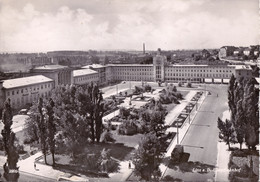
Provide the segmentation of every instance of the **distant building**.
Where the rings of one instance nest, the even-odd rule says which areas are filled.
[[[239,56],[243,55],[243,50],[245,49],[241,48],[238,48],[234,50],[233,55],[235,56]]]
[[[250,48],[246,48],[243,50],[243,54],[247,56],[251,55],[252,54],[252,50]]]
[[[73,70],[73,74],[74,84],[77,85],[84,85],[92,82],[97,83],[99,80],[99,73],[96,71],[89,69],[81,69],[77,70]]]
[[[259,56],[259,50],[255,50],[254,53],[255,56]]]
[[[62,85],[73,84],[73,76],[72,69],[66,66],[58,65],[43,65],[45,66],[36,67],[30,71],[34,75],[43,75],[54,80],[55,86]]]
[[[210,57],[210,52],[208,50],[204,49],[203,49],[200,54],[201,54],[202,58],[206,59],[206,58]]]
[[[35,101],[40,97],[44,98],[50,96],[51,92],[51,91],[54,87],[54,82],[53,80],[42,75],[36,75],[38,76],[34,76],[19,78],[0,81],[0,103],[4,103],[4,101],[8,98],[10,98],[11,102],[12,108],[17,109],[24,107],[27,103],[31,103]]]
[[[235,68],[235,72],[234,76],[238,79],[242,77],[247,78],[251,78],[252,76],[252,68],[248,65],[236,65]]]
[[[234,51],[236,48],[237,47],[231,46],[223,46],[225,47],[221,47],[219,51],[219,58],[224,58],[225,57],[232,56]]]
[[[91,65],[84,66],[81,68],[86,69],[91,69],[97,71],[99,75],[99,84],[101,85],[106,83],[106,67],[104,65],[98,64],[93,64]]]

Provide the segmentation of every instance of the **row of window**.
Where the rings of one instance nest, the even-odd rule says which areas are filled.
[[[31,96],[28,95],[16,98],[17,99],[12,98],[14,99],[11,98],[11,101],[12,107],[16,108],[23,107],[25,104],[30,103],[31,103],[38,100],[39,97],[43,97],[41,98],[47,97],[51,95],[51,91],[48,91],[48,92],[33,94],[29,95]]]
[[[191,73],[169,73],[165,75],[168,76],[189,76],[194,77],[192,76],[197,77],[195,76],[200,77],[231,77],[231,75],[229,74],[208,74],[194,73],[195,74]]]
[[[232,72],[232,70],[210,70],[212,69],[208,70],[209,69],[205,70],[206,69],[202,70],[198,70],[196,69],[192,70],[194,69],[189,70],[185,69],[184,70],[180,70],[176,69],[177,70],[170,69],[168,69],[164,72],[215,72],[213,71],[218,72]]]
[[[77,82],[91,79],[98,79],[98,76],[96,75],[87,75],[89,76],[84,76],[75,78],[75,82]]]
[[[154,69],[152,68],[114,68],[116,72],[117,71],[151,71]]]
[[[122,76],[124,77],[120,76],[122,77],[116,76],[115,79],[118,80],[124,80],[129,81],[127,80],[136,81],[142,81],[140,80],[147,81],[153,81],[153,77],[126,77]]]
[[[117,72],[114,74],[119,75],[153,75],[153,72],[147,72],[149,73],[143,72],[137,72],[139,73],[135,72]]]
[[[44,90],[42,89],[50,88],[54,87],[54,83],[49,83],[47,84],[43,84],[35,86],[27,87],[28,88],[17,89],[9,91],[7,91],[7,96],[19,94],[27,93],[35,91]]]

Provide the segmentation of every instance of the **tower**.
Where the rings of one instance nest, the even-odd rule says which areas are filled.
[[[143,43],[143,54],[145,54],[145,43]]]

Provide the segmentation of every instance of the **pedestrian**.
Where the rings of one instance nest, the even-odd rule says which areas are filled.
[[[129,160],[129,169],[131,169],[131,162]]]
[[[34,168],[36,171],[36,163],[34,163]]]

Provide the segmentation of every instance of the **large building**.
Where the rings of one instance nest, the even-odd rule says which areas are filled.
[[[227,83],[233,73],[236,78],[245,77],[249,78],[252,77],[252,70],[250,66],[244,65],[229,65],[225,64],[221,65],[177,65],[168,63],[165,56],[161,55],[159,50],[157,55],[153,57],[153,64],[112,64],[104,66],[102,65],[91,65],[82,67],[86,69],[73,70],[65,66],[57,65],[48,65],[34,68],[31,73],[33,76],[2,81],[0,85],[0,102],[4,102],[7,98],[11,98],[12,108],[23,108],[27,103],[31,103],[39,97],[47,97],[50,93],[51,90],[59,85],[68,85],[72,84],[83,85],[94,81],[100,85],[107,83],[119,81],[132,81],[165,82],[169,83],[178,82],[184,82],[203,83],[207,82],[216,83]]]
[[[101,85],[106,83],[106,66],[105,66],[98,64],[91,64],[93,65],[88,65],[81,68],[86,69],[92,69],[98,72],[99,76],[99,84]]]
[[[168,63],[166,57],[158,53],[153,59],[153,64],[146,64],[148,65],[140,64],[122,64],[106,65],[106,81],[111,82],[120,80],[133,81],[152,81],[159,82],[157,81],[166,82],[188,82],[199,83],[210,82],[227,83],[233,73],[237,78],[242,76],[247,77],[252,77],[252,70],[250,66],[242,65],[229,65],[225,64],[221,65],[174,65]]]
[[[51,79],[42,75],[36,75],[38,76],[33,76],[20,78],[5,80],[1,81],[0,84],[0,103],[4,103],[4,101],[8,98],[10,98],[11,102],[12,108],[16,109],[24,107],[25,105],[37,100],[40,97],[48,97],[51,93],[51,91],[54,87],[54,81]]]
[[[77,85],[84,85],[92,82],[96,82],[96,84],[99,80],[99,73],[96,71],[89,69],[81,69],[79,70],[74,70],[73,73],[74,84]]]
[[[55,86],[62,85],[73,84],[73,76],[72,69],[66,66],[58,65],[43,65],[45,66],[35,67],[35,68],[31,70],[31,74],[36,75],[43,75],[54,80]]]

